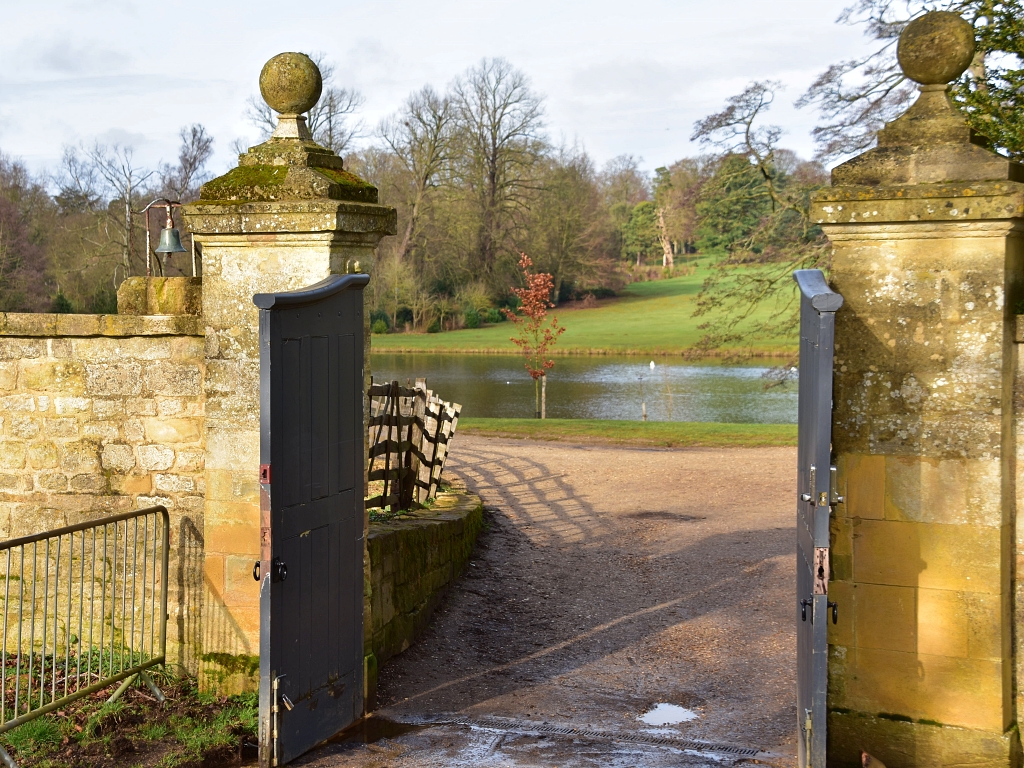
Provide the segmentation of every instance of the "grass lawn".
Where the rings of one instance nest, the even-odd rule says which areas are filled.
[[[573,442],[584,441],[614,444],[669,447],[685,447],[694,446],[727,447],[795,446],[797,442],[797,426],[793,424],[756,424],[701,422],[650,422],[583,419],[527,419],[459,418],[457,433],[490,436]]]
[[[617,298],[599,301],[597,307],[586,309],[558,309],[553,312],[567,329],[556,345],[555,353],[677,354],[694,345],[703,334],[698,328],[707,318],[693,318],[694,300],[709,270],[699,264],[693,274],[664,280],[630,284]],[[383,352],[470,352],[515,353],[516,349],[509,339],[513,332],[511,323],[504,322],[492,326],[433,334],[419,333],[374,335],[372,339],[373,350]],[[796,336],[757,342],[754,348],[738,345],[731,349],[737,351],[749,349],[759,354],[787,355],[796,349]],[[766,307],[758,311],[767,315],[773,308]]]

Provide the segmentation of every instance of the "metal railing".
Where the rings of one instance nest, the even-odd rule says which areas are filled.
[[[162,701],[164,697],[145,670],[165,663],[168,586],[169,524],[167,509],[157,506],[0,542],[0,598],[3,602],[3,627],[0,672],[0,734],[119,681],[124,682],[110,698],[113,702],[138,675]],[[10,767],[17,765],[0,746],[0,761]]]

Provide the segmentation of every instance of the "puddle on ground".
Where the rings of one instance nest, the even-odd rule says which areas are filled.
[[[680,706],[666,703],[659,703],[639,717],[640,722],[653,726],[662,726],[673,725],[694,720],[699,717],[698,713]]]
[[[355,744],[368,744],[375,743],[385,738],[392,739],[407,733],[422,730],[429,726],[396,722],[387,718],[371,714],[340,732],[330,739],[327,743],[338,744],[346,743]]]

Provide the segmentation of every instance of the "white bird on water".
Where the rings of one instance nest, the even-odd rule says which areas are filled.
[[[652,360],[650,363],[650,369],[653,370],[655,369],[655,362]]]

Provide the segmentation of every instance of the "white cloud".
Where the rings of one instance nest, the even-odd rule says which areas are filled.
[[[552,136],[573,136],[601,162],[623,152],[643,156],[651,169],[698,150],[688,141],[692,125],[753,79],[780,79],[789,86],[770,117],[788,130],[787,145],[808,154],[813,113],[793,110],[791,103],[828,63],[862,53],[866,47],[859,30],[834,24],[843,0],[653,0],[630,4],[593,0],[452,0],[308,1],[300,7],[267,0],[216,2],[186,0],[167,6],[134,0],[52,0],[43,6],[23,4],[5,10],[5,46],[0,51],[0,148],[40,169],[58,161],[62,144],[93,140],[117,130],[136,137],[139,160],[151,164],[176,154],[178,128],[192,122],[203,122],[216,138],[216,161],[223,169],[236,161],[228,145],[237,136],[257,134],[244,120],[245,98],[256,92],[258,72],[268,57],[283,50],[323,51],[335,62],[339,84],[360,89],[367,98],[361,117],[368,127],[398,107],[410,91],[428,83],[440,88],[485,56],[503,56],[528,73],[536,89],[547,97],[547,120]]]

